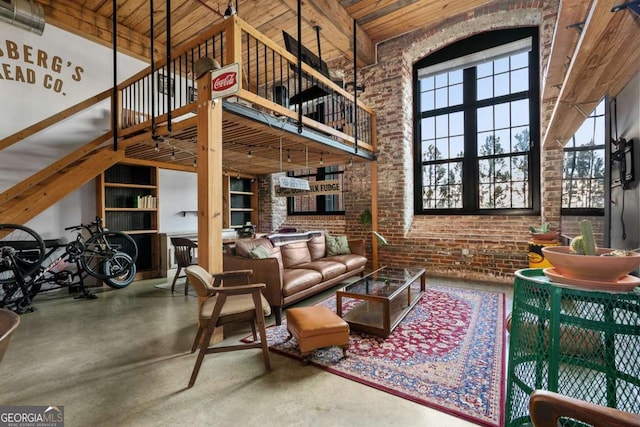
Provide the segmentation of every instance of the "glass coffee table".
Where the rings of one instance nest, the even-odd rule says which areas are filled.
[[[346,286],[336,292],[336,313],[350,325],[351,329],[382,337],[388,337],[395,328],[415,305],[424,293],[426,285],[424,268],[409,268],[398,270],[391,270],[386,267],[382,267]],[[343,302],[345,302],[345,309],[343,313]],[[419,289],[416,283],[419,279]]]

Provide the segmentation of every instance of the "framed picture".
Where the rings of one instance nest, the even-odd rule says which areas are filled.
[[[172,98],[174,95],[174,79],[161,74],[158,74],[158,91],[161,93],[165,94],[169,93]]]

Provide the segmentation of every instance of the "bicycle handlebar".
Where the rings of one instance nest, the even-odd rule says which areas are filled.
[[[64,228],[65,231],[73,231],[85,229],[91,233],[92,234],[94,234],[93,230],[92,232],[92,227],[95,227],[96,231],[95,230],[96,233],[102,231],[101,226],[102,221],[101,217],[97,216],[96,217],[96,218],[92,223],[88,224],[83,224],[81,223],[80,225],[72,226]]]

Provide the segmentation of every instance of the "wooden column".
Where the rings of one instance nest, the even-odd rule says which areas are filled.
[[[222,180],[223,176],[222,161],[222,99],[211,100],[211,80],[210,73],[208,72],[198,80],[198,99],[197,145],[198,222],[198,264],[211,273],[222,272],[222,211],[223,201]]]
[[[222,99],[211,100],[211,73],[207,72],[198,80],[197,129],[197,171],[198,201],[198,264],[211,273],[223,272],[222,247],[222,213],[223,201],[222,180],[223,176],[222,161]],[[219,327],[215,331],[209,344],[214,344],[223,340],[223,328]],[[199,296],[198,310],[206,298]]]

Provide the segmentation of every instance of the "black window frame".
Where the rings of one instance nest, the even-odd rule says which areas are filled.
[[[319,195],[316,195],[316,211],[294,211],[294,197],[287,197],[287,215],[294,216],[311,216],[315,215],[330,216],[328,215],[336,216],[345,215],[345,210],[333,211],[326,211],[326,198],[327,194],[323,194]],[[307,169],[306,173],[302,172],[288,172],[287,176],[299,178],[303,178],[314,177],[316,182],[325,180],[326,176],[331,175],[342,175],[343,179],[344,177],[345,168],[340,166],[328,166],[316,168],[314,173]],[[344,185],[342,185],[342,191],[340,195],[342,198],[344,206]],[[333,172],[326,170],[334,167],[342,168]]]
[[[567,152],[584,152],[598,150],[602,150],[604,163],[603,180],[603,193],[602,208],[592,207],[587,208],[583,207],[574,208],[570,207],[564,207],[564,197],[561,202],[561,216],[605,216],[605,211],[604,207],[607,202],[606,192],[607,190],[607,174],[611,172],[607,169],[607,144],[606,142],[608,133],[607,126],[609,122],[610,113],[609,108],[609,101],[606,95],[596,106],[592,112],[585,118],[585,121],[592,117],[602,117],[603,123],[603,144],[590,146],[584,145],[570,147],[569,144],[572,140],[575,140],[575,132],[566,143],[563,150],[562,194],[564,195],[564,189],[565,179],[564,168],[565,156]],[[600,116],[595,112],[601,103],[603,104],[603,112]]]
[[[416,62],[413,67],[414,147],[414,214],[421,215],[527,215],[539,214],[541,205],[540,186],[540,110],[539,95],[540,91],[539,54],[539,38],[537,26],[520,28],[490,31],[475,35],[445,47]],[[507,102],[521,98],[520,95],[512,94],[476,101],[475,66],[464,69],[463,101],[462,106],[445,107],[433,110],[427,115],[421,111],[420,100],[420,80],[417,75],[420,69],[467,55],[530,37],[532,41],[529,56],[529,76],[530,86],[525,99],[529,99],[530,155],[528,160],[529,208],[511,208],[479,209],[480,196],[479,173],[479,157],[477,153],[476,110],[484,106]],[[462,166],[463,208],[451,208],[427,209],[423,207],[422,142],[421,120],[430,115],[451,113],[465,110],[464,139],[464,156]]]

